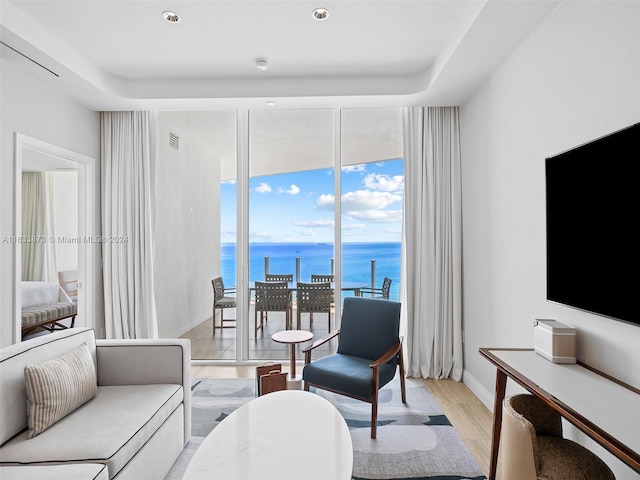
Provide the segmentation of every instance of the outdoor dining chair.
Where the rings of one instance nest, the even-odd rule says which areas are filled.
[[[361,288],[359,292],[359,296],[379,297],[389,301],[390,295],[390,290],[392,281],[389,277],[385,277],[381,288],[367,287]]]
[[[222,277],[215,277],[212,281],[214,295],[213,310],[213,333],[214,337],[217,328],[235,328],[235,319],[224,319],[224,309],[236,307],[236,297],[228,294],[236,295],[235,287],[225,288]],[[220,309],[220,326],[216,326],[216,309]],[[224,324],[225,321],[230,322],[234,322],[234,324],[226,326]]]
[[[320,282],[320,283],[324,282],[328,282],[333,283],[335,278],[336,277],[332,274],[312,274],[311,277],[311,282],[314,283]]]
[[[314,313],[327,313],[328,332],[331,333],[331,310],[333,299],[333,294],[330,282],[318,283],[320,282],[310,283],[298,282],[296,292],[297,328],[301,329],[301,316],[304,312],[309,314],[310,330],[313,323],[313,317]]]
[[[289,284],[285,281],[281,282],[260,282],[256,281],[254,292],[254,315],[255,325],[254,336],[257,337],[257,331],[261,328],[264,332],[264,320],[267,312],[285,312],[285,329],[291,329],[292,305],[291,292],[289,288]],[[258,313],[260,313],[260,321],[258,324]]]
[[[265,276],[265,281],[270,282],[293,282],[293,274],[276,274],[266,273]]]

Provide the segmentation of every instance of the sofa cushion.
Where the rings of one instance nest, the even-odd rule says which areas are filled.
[[[95,363],[95,339],[93,330],[85,328],[74,328],[59,331],[49,335],[45,335],[11,345],[0,350],[0,378],[2,382],[2,388],[0,388],[0,405],[2,405],[2,421],[0,421],[0,445],[28,428],[27,419],[27,403],[24,370],[26,366],[52,360],[75,349],[83,343],[86,343]]]
[[[25,367],[25,383],[27,395],[28,439],[36,436],[95,396],[97,389],[96,367],[85,342],[74,350],[53,360]]]
[[[151,385],[100,386],[94,398],[36,437],[28,439],[26,431],[11,440],[0,448],[1,464],[16,464],[93,463],[104,463],[108,466],[110,479],[114,477],[152,436],[171,414],[183,401],[182,386],[173,384]]]
[[[76,464],[74,465],[27,466],[10,466],[0,467],[0,478],[3,480],[32,480],[36,479],[59,480],[109,480],[107,467],[103,464]]]

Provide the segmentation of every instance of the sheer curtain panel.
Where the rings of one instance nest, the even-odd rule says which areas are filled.
[[[22,172],[22,195],[21,200],[22,208],[21,212],[22,218],[22,237],[29,240],[22,243],[21,250],[21,279],[29,281],[43,281],[57,283],[57,267],[55,245],[55,233],[53,227],[53,199],[51,174],[47,172]]]
[[[153,182],[152,165],[151,115],[147,112],[101,112],[102,192],[102,237],[106,338],[158,338],[153,276],[153,249],[152,226],[153,214],[152,191]]]
[[[403,257],[403,290],[401,294],[407,339],[407,374],[413,377],[462,379],[462,370],[461,225],[461,198],[459,120],[457,107],[433,107],[426,109],[415,107],[404,109],[404,122],[405,190],[403,244],[405,249]]]

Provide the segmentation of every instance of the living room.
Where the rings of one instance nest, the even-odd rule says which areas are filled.
[[[596,2],[560,2],[505,59],[459,103],[462,171],[463,287],[464,362],[463,383],[491,410],[496,369],[478,354],[479,347],[532,348],[534,319],[552,318],[578,328],[578,360],[634,387],[640,389],[640,372],[632,367],[640,363],[638,327],[546,301],[545,288],[545,196],[544,159],[640,121],[640,34],[637,28],[640,6],[636,1]],[[27,73],[5,60],[3,45],[0,187],[2,208],[0,226],[3,235],[13,235],[14,177],[14,133],[18,132],[96,158],[96,170],[100,172],[100,112],[73,99],[70,92],[56,90],[38,79],[39,73]],[[0,260],[1,340],[3,347],[16,342],[14,252],[12,244],[2,243]],[[100,255],[93,256],[92,281],[86,283],[95,297],[87,314],[99,334],[104,325]],[[636,479],[639,475],[577,430],[570,430],[571,436],[597,453],[614,470],[617,479]],[[99,174],[94,177],[92,215],[101,218]],[[414,99],[399,95],[397,106],[415,106]],[[417,106],[436,106],[425,101]],[[515,392],[519,389],[511,384],[507,388]],[[122,109],[116,103],[111,110]],[[232,108],[243,108],[243,102]]]

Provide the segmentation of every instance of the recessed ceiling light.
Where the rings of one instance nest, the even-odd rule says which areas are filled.
[[[260,59],[256,60],[256,66],[258,69],[259,70],[263,71],[267,69],[268,67],[268,62],[264,59]]]
[[[323,8],[316,8],[313,12],[313,17],[317,20],[324,20],[329,17],[329,12],[327,9]]]
[[[265,103],[269,106],[275,106],[275,102],[273,101],[268,101]]]
[[[164,11],[162,15],[165,20],[171,23],[176,23],[180,21],[180,17],[177,13],[170,11]]]

